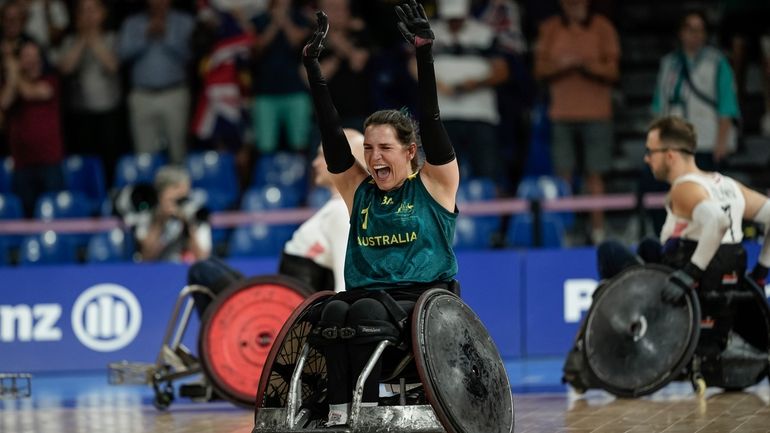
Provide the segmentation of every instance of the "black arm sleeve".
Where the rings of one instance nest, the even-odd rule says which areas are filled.
[[[418,77],[419,107],[420,133],[427,162],[433,165],[443,165],[455,160],[455,153],[440,117],[436,88],[436,80],[431,49],[432,43],[416,48],[416,53]]]
[[[318,60],[305,58],[304,63],[307,72],[309,84],[321,135],[324,157],[329,171],[336,174],[343,173],[355,164],[355,160],[340,123],[339,116],[331,98],[326,81],[321,72]]]

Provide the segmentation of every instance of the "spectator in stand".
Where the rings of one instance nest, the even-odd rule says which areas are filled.
[[[131,88],[128,98],[130,121],[135,151],[156,153],[162,150],[165,141],[170,161],[176,164],[183,163],[186,152],[186,138],[188,126],[190,98],[187,73],[188,64],[191,58],[190,40],[195,20],[188,14],[171,9],[171,0],[147,0],[148,9],[127,19],[120,30],[119,53],[121,61],[129,65]]]
[[[350,0],[320,0],[318,6],[328,14],[330,30],[326,40],[326,51],[321,55],[320,62],[322,72],[326,78],[330,93],[335,101],[342,127],[361,128],[366,118],[372,111],[371,91],[372,87],[370,64],[371,48],[364,22],[351,14]]]
[[[497,48],[494,30],[486,24],[470,16],[470,0],[438,0],[438,18],[430,23],[436,37],[433,46],[434,60],[439,104],[444,125],[451,141],[457,149],[460,158],[468,158],[473,176],[482,176],[495,180],[501,185],[502,167],[500,157],[502,151],[497,131],[500,118],[497,105],[496,87],[508,78],[508,66]],[[416,61],[412,62],[411,72],[417,77]]]
[[[609,19],[591,12],[590,0],[560,0],[562,13],[545,20],[540,26],[535,51],[534,75],[536,79],[549,83],[551,102],[549,113],[552,123],[552,161],[557,174],[571,184],[579,159],[582,159],[588,193],[600,196],[605,191],[603,177],[611,168],[613,144],[612,101],[611,95],[613,83],[618,80],[620,50],[618,34]],[[590,218],[590,241],[596,245],[605,238],[603,211],[592,211]],[[578,144],[582,145],[582,152],[578,154]]]
[[[25,7],[27,15],[26,26],[26,33],[31,37],[45,50],[51,50],[57,48],[64,38],[69,22],[69,16],[66,4],[60,0],[19,0],[21,4]]]
[[[26,19],[26,10],[18,0],[11,0],[4,3],[0,12],[0,51],[4,57],[7,55],[16,56],[24,42],[31,40],[24,30]]]
[[[523,175],[528,155],[531,124],[530,113],[534,100],[535,88],[530,67],[525,58],[527,48],[522,29],[521,12],[518,3],[512,0],[485,0],[478,16],[494,30],[497,40],[498,49],[506,61],[509,72],[509,78],[497,87],[497,102],[501,120],[499,133],[504,151],[502,156],[505,160],[508,185],[508,192],[514,193]]]
[[[237,168],[241,184],[246,185],[252,167],[251,154],[251,146],[245,145],[250,118],[247,98],[251,85],[251,77],[249,73],[252,50],[255,40],[244,4],[230,4],[220,1],[201,4],[198,13],[198,23],[194,35],[194,47],[197,82],[194,88],[197,95],[191,128],[198,145],[206,149],[214,149],[218,151],[228,151],[234,154]]]
[[[137,240],[142,261],[170,261],[190,263],[207,258],[211,254],[212,244],[212,236],[206,213],[200,205],[190,200],[191,181],[188,173],[183,169],[176,166],[164,166],[155,174],[154,185],[157,201],[149,212],[145,212],[135,219],[136,223],[134,230]]]
[[[717,171],[725,160],[736,148],[736,130],[733,123],[740,117],[734,75],[727,59],[718,49],[706,45],[707,37],[707,23],[704,13],[697,11],[686,12],[680,23],[678,36],[680,45],[675,51],[666,55],[661,62],[653,100],[652,111],[656,116],[675,115],[682,117],[694,125],[697,137],[696,164],[705,171]]]
[[[252,20],[256,36],[254,67],[254,98],[252,113],[257,148],[260,153],[267,154],[275,152],[279,146],[280,129],[284,128],[289,147],[295,151],[307,151],[312,115],[312,104],[305,85],[300,75],[300,52],[311,31],[310,25],[291,0],[271,0],[269,9]]]
[[[41,47],[31,40],[23,43],[18,53],[18,57],[8,52],[3,53],[5,77],[0,95],[0,107],[6,120],[7,139],[15,166],[13,180],[13,192],[21,199],[26,217],[33,218],[35,203],[43,192],[65,190],[65,184],[61,164],[64,154],[60,123],[60,94],[58,77],[47,67]],[[9,45],[2,48],[9,49]]]
[[[121,95],[121,88],[119,70],[119,60],[116,53],[117,37],[114,32],[103,30],[107,12],[101,0],[78,0],[75,17],[76,32],[66,37],[62,45],[58,66],[61,73],[69,78],[68,99],[68,141],[67,146],[69,153],[96,155],[102,159],[107,177],[108,185],[112,183],[114,168],[120,154],[120,134],[122,122],[119,110]]]

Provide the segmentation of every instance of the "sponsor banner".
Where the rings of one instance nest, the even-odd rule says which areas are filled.
[[[525,333],[524,342],[524,353],[525,357],[565,356],[571,346],[583,316],[590,306],[591,296],[597,285],[596,254],[594,248],[578,248],[567,250],[546,250],[528,251],[524,260],[522,276],[524,289],[523,316]]]
[[[522,286],[521,273],[523,254],[510,251],[481,251],[477,252],[457,252],[459,270],[457,278],[461,285],[461,297],[473,309],[488,330],[503,358],[510,359],[522,356],[522,344],[523,324],[520,319],[521,313]]]
[[[106,264],[92,265],[0,268],[0,372],[36,372],[104,369],[109,363],[119,361],[155,362],[177,297],[186,282],[187,266],[172,264]],[[482,320],[505,360],[530,357],[564,357],[571,346],[579,325],[591,303],[591,296],[597,285],[595,251],[592,247],[566,250],[495,251],[461,252],[457,254],[460,270],[458,277],[462,287],[462,297]],[[277,269],[276,259],[233,260],[229,263],[247,276],[271,274]],[[183,343],[197,354],[198,322],[194,314]],[[757,244],[748,244],[750,267],[756,260],[759,248]],[[770,295],[770,285],[765,291]]]
[[[104,369],[111,362],[124,360],[154,363],[159,353],[165,331],[179,293],[186,282],[187,266],[170,264],[97,264],[74,266],[47,266],[20,268],[0,268],[0,354],[0,372],[32,372]],[[274,258],[230,263],[247,275],[274,273],[277,266]],[[194,315],[183,343],[197,354],[198,320]]]

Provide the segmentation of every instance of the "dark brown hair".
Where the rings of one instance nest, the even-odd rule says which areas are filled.
[[[412,143],[416,143],[417,149],[415,156],[411,162],[413,171],[417,171],[420,168],[422,159],[422,146],[418,139],[416,122],[404,111],[396,110],[390,110],[384,110],[376,111],[367,118],[364,123],[364,132],[368,126],[376,125],[388,125],[394,128],[398,141],[406,148]]]
[[[692,124],[680,117],[676,116],[667,116],[656,119],[652,122],[648,128],[648,132],[655,130],[659,130],[659,140],[669,148],[691,154],[695,153],[697,141],[696,133]]]

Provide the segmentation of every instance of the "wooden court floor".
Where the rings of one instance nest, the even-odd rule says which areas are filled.
[[[568,392],[541,394],[514,394],[516,417],[516,433],[619,433],[623,432],[644,433],[662,432],[669,433],[749,433],[770,432],[770,391],[765,382],[744,393],[722,393],[717,390],[709,390],[705,398],[696,398],[687,385],[674,383],[650,398],[619,400],[597,390],[580,397]],[[157,411],[150,403],[151,392],[141,388],[132,389],[96,385],[84,387],[69,397],[50,389],[43,389],[26,399],[0,400],[0,432],[19,433],[249,433],[253,424],[253,412],[237,408],[225,402],[195,403],[185,400],[174,402],[165,413]]]

